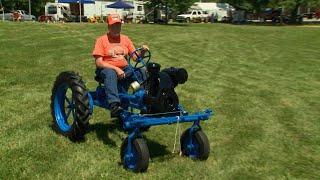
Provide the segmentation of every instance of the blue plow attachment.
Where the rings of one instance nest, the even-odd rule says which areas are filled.
[[[124,125],[124,129],[133,129],[143,127],[154,126],[158,125],[179,123],[188,122],[202,121],[207,120],[213,115],[213,111],[209,109],[203,110],[205,111],[195,113],[190,115],[186,112],[181,111],[181,113],[173,116],[168,116],[168,113],[167,115],[163,117],[159,117],[152,114],[139,114],[139,115],[128,112],[124,112],[121,116],[122,121],[123,119]]]

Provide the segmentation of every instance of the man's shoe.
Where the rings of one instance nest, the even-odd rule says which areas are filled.
[[[123,109],[120,105],[120,103],[112,103],[110,106],[111,118],[118,117],[120,116],[120,114],[123,110]]]

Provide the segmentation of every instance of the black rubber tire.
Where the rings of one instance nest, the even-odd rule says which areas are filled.
[[[186,18],[186,23],[191,23],[191,22],[190,18]]]
[[[141,172],[145,172],[148,169],[149,161],[150,156],[148,147],[144,139],[140,138],[137,138],[133,140],[133,146],[137,152],[138,154],[138,162],[136,167],[133,171],[137,173]],[[120,155],[121,161],[122,164],[125,169],[129,169],[125,166],[124,160],[124,156],[125,150],[127,146],[128,142],[128,138],[126,138],[122,143],[120,151]]]
[[[55,131],[63,135],[68,137],[74,141],[80,141],[84,140],[84,136],[88,128],[90,116],[89,100],[88,93],[87,89],[80,75],[72,71],[69,71],[61,73],[57,76],[52,89],[51,102],[51,113],[53,118],[53,122],[52,126]],[[66,132],[61,131],[55,119],[56,119],[54,111],[54,100],[57,89],[60,85],[66,83],[72,92],[72,97],[75,103],[75,117],[70,130]]]
[[[199,152],[199,157],[197,157],[197,159],[202,160],[207,160],[209,156],[210,152],[210,145],[207,137],[204,132],[200,129],[193,134],[193,135],[198,143],[199,144],[199,148],[200,154]],[[188,156],[190,156],[189,155],[185,148],[184,150],[183,143],[186,139],[189,134],[190,129],[187,129],[187,130],[183,132],[180,139],[181,151],[183,155]]]

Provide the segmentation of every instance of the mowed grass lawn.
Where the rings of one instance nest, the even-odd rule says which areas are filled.
[[[126,134],[117,130],[109,115],[108,111],[96,108],[90,123],[90,131],[86,136],[86,141],[82,143],[74,143],[62,136],[55,133],[51,128],[50,101],[51,89],[56,76],[62,71],[71,70],[79,72],[85,80],[89,89],[94,89],[97,84],[93,78],[95,66],[91,54],[96,38],[106,32],[105,24],[60,24],[10,23],[0,23],[0,179],[24,178],[31,179],[64,179],[95,178],[114,179],[122,178],[129,179],[294,179],[320,179],[320,27],[305,27],[239,26],[219,24],[199,24],[179,26],[143,25],[123,25],[123,33],[131,37],[136,46],[148,44],[152,52],[154,62],[160,62],[163,68],[173,66],[186,68],[189,73],[189,79],[187,83],[176,88],[181,102],[190,112],[207,108],[214,108],[216,115],[202,125],[210,143],[211,151],[209,159],[204,162],[191,160],[172,152],[174,144],[175,125],[153,127],[145,134],[151,155],[148,172],[141,174],[135,174],[123,169],[120,164],[119,151],[122,140]],[[183,130],[191,125],[187,123],[182,125]]]

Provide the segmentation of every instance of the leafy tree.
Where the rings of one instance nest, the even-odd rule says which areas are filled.
[[[45,4],[48,2],[54,2],[54,0],[32,0],[32,10],[33,14],[37,16],[44,15],[45,11],[44,13],[45,9]]]
[[[181,13],[187,11],[194,2],[197,2],[197,0],[150,0],[148,6],[150,7],[154,7],[159,4],[165,5],[166,3],[168,6],[168,7],[177,13]]]
[[[27,13],[29,9],[29,0],[1,0],[2,2],[3,7],[8,11],[13,10],[25,10]],[[38,16],[44,14],[44,7],[47,2],[54,2],[54,0],[31,0],[31,8],[32,14]]]
[[[320,7],[320,1],[318,0],[270,0],[269,2],[269,6],[272,7],[277,8],[281,7],[285,9],[285,10],[290,12],[291,18],[291,22],[297,22],[298,18],[297,17],[298,10],[300,6],[315,7]]]
[[[285,10],[290,12],[292,22],[296,22],[297,20],[297,12],[299,7],[301,6],[316,7],[320,7],[320,1],[318,0],[222,0],[219,2],[225,2],[230,4],[236,8],[240,9],[249,10],[255,10],[258,12],[267,7],[276,8],[284,8]]]

